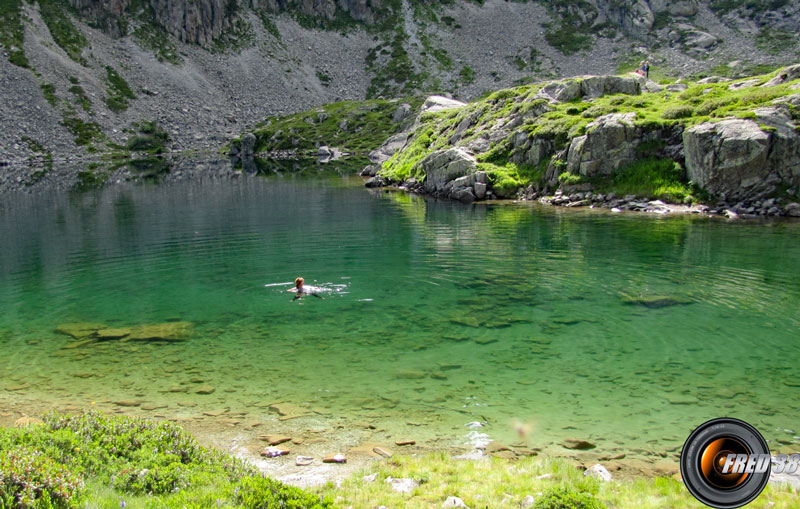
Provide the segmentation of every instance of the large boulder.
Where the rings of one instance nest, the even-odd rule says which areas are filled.
[[[572,139],[567,153],[567,172],[584,175],[589,177],[597,175],[607,175],[612,173],[617,169],[638,159],[636,148],[642,141],[642,130],[633,124],[637,114],[631,113],[618,113],[601,116],[587,126],[587,134]]]
[[[619,76],[588,76],[581,79],[580,84],[581,95],[593,98],[611,94],[621,94],[636,95],[640,93],[641,89],[641,84],[636,78],[628,76],[623,77]]]
[[[425,186],[426,191],[430,193],[439,192],[443,190],[445,185],[452,180],[475,173],[476,169],[476,163],[474,158],[461,148],[452,148],[446,150],[434,152],[426,157],[421,164],[426,173]]]
[[[537,98],[544,98],[550,101],[557,102],[567,102],[581,97],[582,91],[580,80],[570,79],[570,80],[551,82],[543,86],[537,94]]]
[[[433,113],[449,109],[462,107],[467,104],[453,99],[435,95],[427,98],[423,104],[421,111],[424,113]]]
[[[767,87],[780,85],[800,78],[800,64],[795,64],[797,65],[790,66],[780,70],[776,76],[761,86]]]
[[[368,156],[371,162],[377,164],[381,164],[389,159],[392,155],[403,147],[406,143],[410,133],[407,131],[396,134],[387,139],[380,147],[370,152]]]
[[[729,199],[741,199],[754,198],[771,192],[776,184],[782,181],[789,185],[800,184],[800,138],[785,110],[777,106],[773,108],[761,108],[756,111],[758,122],[747,119],[728,119],[715,123],[705,123],[686,130],[683,135],[687,172],[691,180],[713,195]],[[762,130],[759,123],[769,126],[769,133]]]

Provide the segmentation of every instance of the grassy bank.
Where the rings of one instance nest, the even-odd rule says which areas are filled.
[[[243,508],[392,507],[424,508],[441,506],[448,497],[460,497],[468,507],[519,507],[580,509],[627,508],[700,507],[676,477],[618,478],[608,483],[584,475],[584,469],[571,460],[539,457],[454,459],[446,451],[418,456],[398,456],[374,461],[370,467],[339,483],[331,483],[306,491],[263,477],[249,463],[197,444],[197,440],[173,423],[87,412],[74,415],[50,414],[12,428],[0,428],[0,508],[140,508],[174,508],[239,507]],[[750,507],[796,508],[799,495],[787,485],[770,485]],[[410,487],[405,493],[392,489],[405,483]]]
[[[331,501],[262,476],[251,465],[215,450],[198,446],[196,439],[172,423],[106,415],[98,412],[89,412],[77,415],[50,414],[19,428],[0,428],[0,508],[137,507],[180,508],[189,507],[331,507]]]
[[[420,457],[392,457],[342,483],[340,489],[330,484],[320,492],[335,499],[338,507],[390,507],[421,508],[440,507],[449,496],[459,497],[469,507],[522,507],[533,499],[531,507],[537,509],[568,509],[706,507],[693,498],[681,481],[671,477],[642,478],[604,482],[584,475],[584,470],[565,460],[534,457],[512,460],[488,457],[480,460],[455,460],[443,452]],[[769,486],[748,508],[782,508],[797,507],[799,495],[786,485]],[[409,493],[393,491],[391,479],[411,479],[414,485]]]

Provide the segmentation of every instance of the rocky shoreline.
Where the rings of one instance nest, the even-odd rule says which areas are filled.
[[[800,137],[796,129],[800,99],[800,64],[771,74],[729,84],[723,80],[702,80],[696,84],[660,85],[635,76],[584,76],[499,91],[482,100],[468,104],[434,96],[427,99],[413,126],[392,138],[370,155],[373,163],[362,170],[368,188],[393,186],[403,190],[466,202],[500,198],[528,200],[564,207],[603,207],[616,212],[626,210],[663,214],[677,211],[745,218],[772,217],[800,217]]]

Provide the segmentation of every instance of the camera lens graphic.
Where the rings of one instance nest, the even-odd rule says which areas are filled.
[[[686,487],[700,501],[709,506],[717,508],[736,508],[751,502],[761,493],[769,478],[770,468],[763,472],[748,473],[730,468],[729,454],[744,455],[769,454],[767,443],[754,427],[743,421],[731,418],[722,418],[708,421],[697,428],[685,442],[681,455],[681,473]],[[723,471],[727,462],[729,467],[729,472]]]

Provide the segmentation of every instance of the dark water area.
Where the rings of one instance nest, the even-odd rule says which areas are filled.
[[[297,428],[335,422],[340,429],[368,421],[392,436],[411,435],[441,447],[465,444],[473,421],[486,423],[479,431],[501,441],[520,441],[516,429],[530,429],[528,444],[555,454],[568,452],[557,444],[569,436],[591,440],[602,450],[642,456],[677,453],[692,428],[713,417],[732,416],[751,422],[774,444],[795,444],[800,406],[800,312],[800,222],[730,223],[719,219],[612,214],[605,211],[567,211],[527,204],[461,204],[364,189],[360,177],[328,178],[256,177],[167,183],[157,186],[117,185],[82,193],[59,192],[4,196],[0,212],[0,408],[121,408],[116,402],[130,402],[139,414],[202,419],[204,412],[224,408],[249,420],[277,420],[276,402]],[[188,322],[189,333],[183,341],[78,340],[55,329],[74,322],[91,322],[96,329]],[[298,275],[321,290],[324,300],[308,297],[294,302],[287,290]]]

